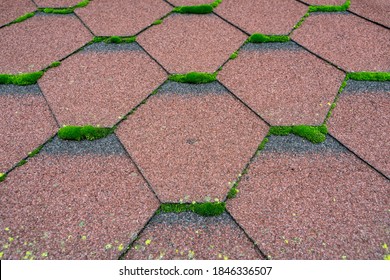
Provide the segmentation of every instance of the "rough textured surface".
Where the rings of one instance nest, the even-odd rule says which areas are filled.
[[[251,112],[222,89],[217,83],[205,85],[192,86],[170,83],[118,127],[117,134],[124,145],[134,160],[139,166],[163,202],[196,201],[203,201],[207,199],[224,199],[230,187],[228,183],[234,181],[253,154],[267,132],[267,126]]]
[[[164,20],[162,24],[153,27],[142,33],[136,40],[171,73],[185,73],[193,71],[204,72],[215,72],[245,40],[247,36],[219,18],[215,15],[183,15],[173,14]]]
[[[20,17],[27,13],[29,13],[35,11],[37,7],[34,4],[31,0],[2,0],[0,3],[0,26],[7,24]]]
[[[348,71],[390,71],[390,41],[390,31],[380,26],[371,23],[354,15],[346,13],[315,13],[306,19],[300,28],[294,31],[292,38],[315,53],[341,67]]]
[[[106,126],[112,126],[144,99],[167,78],[164,71],[138,47],[137,43],[120,45],[100,43],[93,45],[63,61],[60,67],[54,68],[48,71],[39,83],[48,101],[61,125],[84,125],[88,124]]]
[[[110,36],[114,35],[121,36],[129,36],[134,35],[171,11],[172,7],[162,0],[144,0],[140,1],[136,0],[118,0],[114,1],[110,0],[101,0],[97,1],[91,1],[89,5],[82,9],[77,9],[75,12],[89,27],[96,36]]]
[[[304,2],[310,5],[341,5],[345,3],[347,1],[345,0],[302,0],[302,2]],[[354,0],[350,2],[354,2],[357,0]]]
[[[2,51],[2,58],[0,61],[0,73],[10,73],[14,74],[20,72],[32,72],[40,70],[48,66],[54,61],[61,59],[81,47],[93,38],[91,34],[74,15],[52,15],[38,14],[33,17],[23,22],[0,29],[0,36],[2,39],[0,42],[0,48]]]
[[[329,139],[322,146],[320,153],[312,143],[306,150],[296,151],[294,147],[303,145],[290,143],[306,141],[295,136],[283,137],[271,137],[265,149],[251,165],[248,173],[241,182],[237,198],[228,201],[227,208],[243,228],[258,244],[265,254],[274,259],[382,259],[385,252],[382,245],[390,239],[389,229],[390,215],[388,210],[390,193],[390,182],[342,148],[333,148],[338,145]],[[276,138],[282,139],[273,144]],[[291,147],[289,152],[286,147]]]
[[[261,0],[254,1],[252,0],[242,0],[238,1],[232,0],[223,0],[221,4],[215,9],[216,13],[239,27],[247,32],[251,34],[255,33],[272,34],[287,34],[292,30],[294,26],[308,10],[307,6],[294,0],[281,0],[277,1]]]
[[[355,0],[351,2],[351,6],[350,4],[349,10],[364,17],[374,21],[382,24],[390,28],[390,16],[389,18],[390,10],[390,2],[387,0]]]
[[[75,6],[77,4],[83,0],[34,0],[35,3],[40,7],[47,7],[62,8]]]
[[[271,43],[267,44],[248,44],[240,51],[237,58],[228,62],[218,76],[220,81],[235,94],[272,125],[290,125],[305,124],[318,125],[322,123],[336,95],[345,75],[340,71],[311,54],[293,43]]]
[[[38,259],[117,259],[123,250],[132,240],[158,207],[158,202],[115,137],[111,137],[93,142],[78,142],[82,150],[74,149],[73,143],[56,139],[43,149],[39,155],[31,159],[28,163],[11,173],[0,189],[0,229],[0,243],[3,247],[3,259],[20,259],[24,257]],[[11,243],[9,237],[14,239]],[[4,248],[7,243],[9,248]]]
[[[211,260],[244,259],[248,260],[261,259],[261,257],[255,250],[253,245],[233,220],[226,214],[216,217],[209,217],[205,218],[193,213],[164,213],[154,217],[142,233],[139,239],[135,241],[125,258],[130,260],[145,259],[180,259],[185,260],[200,259]]]
[[[347,86],[341,95],[336,108],[332,111],[332,116],[329,121],[329,127],[330,133],[364,159],[366,160],[390,178],[390,82],[365,82],[349,81]]]
[[[0,129],[1,133],[0,142],[0,174],[8,170],[14,165],[27,156],[29,153],[42,144],[53,135],[55,134],[57,127],[56,123],[52,115],[44,98],[36,86],[23,87],[0,85],[0,102],[1,106],[0,115]]]

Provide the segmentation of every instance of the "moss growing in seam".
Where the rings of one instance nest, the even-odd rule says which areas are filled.
[[[116,36],[112,36],[110,37],[94,37],[93,41],[91,42],[96,43],[102,42],[107,43],[112,43],[116,44],[127,43],[132,43],[136,41],[136,36],[124,37]]]
[[[58,137],[61,139],[66,140],[72,140],[76,141],[87,140],[91,141],[106,137],[107,136],[112,133],[113,133],[113,129],[111,128],[102,128],[88,125],[86,126],[65,126],[59,129],[58,133]]]
[[[83,0],[74,6],[67,8],[41,8],[38,10],[45,13],[62,14],[66,14],[73,13],[76,8],[81,8],[86,6],[89,4],[90,0]]]
[[[57,67],[61,65],[61,62],[60,61],[56,61],[52,63],[51,64],[48,68],[52,68]]]
[[[90,0],[84,0],[80,2],[74,6],[73,5],[74,10],[76,8],[81,8],[87,6],[89,4]]]
[[[233,186],[228,193],[227,198],[228,199],[230,199],[235,198],[239,191],[236,187],[237,186]]]
[[[217,75],[216,73],[210,74],[212,73],[196,72],[189,72],[191,73],[183,74],[174,74],[169,76],[169,80],[181,83],[200,84],[206,83],[210,83],[216,81],[216,77]]]
[[[207,202],[203,203],[194,203],[190,204],[172,203],[166,203],[162,204],[157,212],[158,213],[174,213],[189,212],[193,212],[199,215],[204,216],[217,216],[222,214],[225,210],[225,203],[223,202]]]
[[[16,167],[18,167],[22,166],[27,163],[27,160],[23,160],[25,159],[22,160],[16,164]]]
[[[290,40],[289,36],[285,35],[266,35],[258,33],[254,33],[256,34],[252,34],[248,39],[247,42],[254,43],[261,43],[280,42],[286,42],[290,41]]]
[[[35,12],[30,12],[32,13],[27,13],[11,22],[10,24],[19,23],[28,19],[29,18],[33,17],[35,14]]]
[[[163,21],[164,20],[160,19],[155,21],[151,24],[154,25],[158,25],[162,23]]]
[[[338,12],[345,11],[349,8],[350,4],[350,0],[346,0],[346,1],[344,4],[340,5],[322,5],[310,6],[309,8],[309,12]]]
[[[174,8],[173,11],[173,12],[185,14],[207,14],[212,12],[213,10],[213,6],[210,4],[203,4],[205,5],[186,6],[179,6]]]
[[[306,139],[315,144],[324,142],[326,139],[326,135],[328,132],[327,126],[324,124],[320,126],[309,126],[305,125],[289,126],[277,126],[271,127],[269,133],[270,135],[274,135],[285,136],[291,133]]]
[[[6,179],[7,175],[6,173],[0,173],[0,182],[4,181]]]
[[[7,84],[22,85],[20,86],[35,84],[39,78],[40,79],[43,75],[44,73],[43,71],[40,71],[36,72],[29,73],[15,74],[0,74],[0,84]]]
[[[222,4],[222,0],[216,0],[210,4],[213,8],[216,8],[221,2]]]
[[[74,8],[43,8],[44,9],[40,9],[38,10],[45,13],[58,14],[68,14],[73,13],[74,9]]]
[[[40,146],[31,152],[28,153],[28,157],[31,158],[38,154],[42,149],[43,147],[43,145]]]
[[[390,81],[390,72],[350,72],[352,73],[348,73],[347,76],[350,79],[360,81]]]
[[[238,54],[238,51],[236,51],[231,54],[230,59],[234,59],[237,58]]]
[[[305,14],[293,28],[293,30],[294,30],[300,27],[306,19],[310,14],[309,12]]]

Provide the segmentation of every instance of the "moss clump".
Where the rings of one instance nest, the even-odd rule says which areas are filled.
[[[59,129],[58,133],[58,137],[61,139],[66,140],[72,140],[76,141],[87,140],[91,141],[105,137],[114,132],[112,128],[104,128],[96,127],[89,125],[86,126],[65,126]]]
[[[247,42],[254,43],[262,43],[281,42],[286,42],[290,41],[290,40],[289,36],[285,35],[267,35],[258,33],[254,33],[256,34],[252,34],[248,39]]]
[[[231,54],[230,59],[234,59],[237,58],[238,54],[238,51],[236,51]]]
[[[328,132],[327,126],[324,124],[320,126],[309,126],[305,125],[291,126],[277,126],[271,127],[269,133],[270,135],[274,135],[285,136],[291,133],[306,139],[315,144],[324,142],[326,139],[326,135]]]
[[[213,12],[213,6],[210,4],[203,4],[205,5],[186,6],[179,6],[174,8],[173,11],[173,12],[185,14],[207,14]]]
[[[169,80],[181,83],[200,84],[206,83],[210,83],[216,81],[216,73],[210,74],[212,73],[196,72],[189,72],[191,73],[183,74],[174,74],[169,76]]]
[[[216,0],[210,4],[213,8],[216,8],[221,2],[222,4],[222,0]]]
[[[174,213],[189,212],[193,212],[199,215],[204,216],[217,216],[222,214],[225,210],[225,203],[223,202],[206,202],[204,203],[194,203],[190,204],[172,203],[165,203],[161,205],[157,213]]]
[[[2,182],[6,179],[7,175],[8,174],[2,173],[0,173],[0,182]]]
[[[236,187],[237,186],[233,186],[228,193],[227,198],[228,199],[230,199],[235,198],[239,191]]]
[[[99,37],[93,37],[95,38],[91,41],[94,43],[101,43],[99,42],[110,43],[118,44],[125,43],[132,43],[136,41],[136,36],[124,37],[117,36],[113,36],[107,37],[101,36]]]
[[[310,6],[309,8],[309,12],[338,12],[345,11],[349,8],[350,4],[350,0],[346,0],[346,1],[344,4],[340,5],[326,5]]]
[[[79,8],[81,8],[87,6],[89,4],[90,0],[84,0],[80,2],[74,6],[73,7],[74,9]]]
[[[162,23],[163,21],[164,20],[160,19],[155,21],[151,24],[154,25],[158,25]]]
[[[56,61],[52,63],[49,67],[50,68],[52,68],[57,67],[61,65],[61,62],[60,61]]]
[[[348,73],[347,76],[350,79],[360,81],[390,81],[390,72],[350,72],[352,73]]]
[[[33,17],[35,14],[35,12],[30,12],[32,13],[27,13],[11,22],[11,24],[18,23],[19,23],[28,19],[29,18]]]
[[[40,79],[43,75],[44,73],[43,71],[40,71],[36,72],[29,73],[15,74],[0,74],[0,84],[7,84],[22,85],[20,86],[35,84],[39,78]]]

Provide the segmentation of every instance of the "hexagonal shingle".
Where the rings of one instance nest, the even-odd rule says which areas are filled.
[[[142,233],[140,237],[132,246],[125,259],[137,260],[142,259],[199,259],[210,260],[237,259],[248,260],[263,259],[255,250],[254,246],[243,232],[231,218],[225,213],[217,217],[203,217],[193,213],[163,213],[154,217]]]
[[[80,2],[82,1],[80,0],[34,0],[36,4],[40,7],[48,7],[61,8],[70,7],[74,6]]]
[[[137,37],[137,41],[155,58],[171,73],[185,73],[194,71],[203,72],[215,72],[244,41],[247,37],[240,31],[236,29],[213,14],[203,15],[184,15],[174,14],[163,20],[162,24],[153,27],[147,30]]]
[[[389,211],[390,197],[389,192],[390,182],[329,137],[324,143],[316,145],[294,135],[288,136],[271,137],[265,148],[250,166],[248,174],[244,176],[238,187],[240,191],[236,198],[228,201],[227,209],[266,255],[274,259],[383,259],[386,252],[381,246],[389,241]]]
[[[108,0],[102,0],[98,1],[91,1],[87,7],[75,11],[78,16],[82,19],[95,35],[100,36],[110,36],[114,35],[121,36],[129,36],[134,35],[171,11],[172,7],[162,0],[145,0],[141,1],[135,0],[118,0],[114,1]]]
[[[232,0],[223,0],[221,4],[215,9],[215,12],[222,17],[236,25],[250,34],[256,33],[271,34],[287,34],[292,30],[294,26],[308,10],[307,6],[294,0],[281,0],[277,1],[261,0],[254,1],[252,0],[242,0],[238,1]]]
[[[390,178],[390,82],[359,82],[349,80],[347,86],[338,100],[336,108],[332,111],[332,115],[328,123],[329,127],[330,133],[356,153]]]
[[[223,200],[230,188],[229,182],[234,181],[256,150],[268,130],[267,126],[253,113],[229,94],[217,83],[202,85],[187,85],[175,83],[168,83],[144,105],[119,126],[116,132],[121,141],[163,202],[196,201],[204,201],[208,197],[213,200],[217,198]]]
[[[49,139],[57,131],[57,125],[43,96],[37,86],[22,87],[5,85],[0,85],[0,101],[2,108],[0,112],[1,121],[0,126],[1,135],[0,140],[0,174],[8,170],[14,165],[24,158],[32,151]]]
[[[237,58],[228,62],[218,76],[219,80],[235,94],[272,125],[291,125],[304,124],[317,125],[322,124],[344,78],[344,74],[339,70],[326,63],[293,43],[270,43],[268,44],[248,44],[240,51]]]
[[[39,84],[60,124],[84,125],[88,124],[106,126],[112,126],[145,98],[166,79],[166,73],[148,55],[143,52],[136,43],[128,44],[109,44],[101,43],[89,46],[82,51],[68,58],[62,62],[61,66],[50,70],[39,80]]]
[[[292,34],[292,38],[300,44],[322,57],[343,68],[348,72],[353,71],[390,71],[390,35],[390,31],[385,28],[372,23],[349,13],[314,13],[304,21],[304,23]]]
[[[5,181],[1,183],[0,194],[0,245],[2,245],[3,259],[20,259],[24,258],[45,259],[116,259],[137,234],[158,207],[158,201],[145,182],[115,136],[114,135],[93,142],[87,141],[75,142],[56,139],[46,145],[38,155],[31,159],[26,164],[10,173]],[[9,238],[13,238],[12,243]]]
[[[70,54],[84,45],[92,39],[92,35],[74,15],[56,15],[38,14],[28,20],[0,29],[0,36],[2,39],[0,42],[0,47],[3,57],[0,61],[0,73],[6,73],[31,72],[40,70],[48,66],[53,62],[61,59]]]
[[[390,2],[387,0],[353,0],[350,5],[349,10],[364,17],[382,24],[390,28],[390,16],[389,18],[390,10]]]
[[[7,24],[20,17],[27,13],[34,12],[37,8],[31,0],[2,0],[0,3],[0,26]]]

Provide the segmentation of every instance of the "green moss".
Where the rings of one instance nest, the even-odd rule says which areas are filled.
[[[264,149],[266,145],[269,141],[270,140],[266,137],[265,137],[258,147],[257,149],[257,153],[258,152]]]
[[[236,187],[237,186],[233,186],[228,193],[227,198],[228,199],[230,199],[235,198],[239,191]]]
[[[331,105],[326,117],[324,121],[324,124],[326,124],[329,119],[330,118],[332,113],[335,108],[340,95],[343,91],[346,86],[347,86],[347,82],[349,78],[348,79],[348,74],[347,74],[338,91],[337,97],[336,95],[334,102]]]
[[[27,163],[27,160],[23,160],[25,159],[22,160],[16,164],[16,167],[18,167],[22,166]]]
[[[51,68],[57,67],[61,65],[61,62],[60,61],[56,61],[52,63],[50,63],[52,64],[48,67]]]
[[[18,23],[19,23],[28,19],[29,18],[33,17],[35,14],[35,12],[30,12],[32,13],[27,13],[11,22],[11,24]]]
[[[7,175],[6,173],[0,173],[0,182],[2,182],[6,179]]]
[[[107,43],[121,44],[122,43],[132,43],[136,41],[136,36],[125,37],[115,36],[108,37],[100,36],[99,37],[97,36],[91,41],[94,43],[98,43],[102,42]]]
[[[348,73],[347,76],[350,79],[360,81],[390,81],[390,72],[350,72],[352,73]]]
[[[200,84],[206,83],[210,83],[216,81],[216,77],[217,75],[216,73],[210,74],[212,73],[196,72],[189,72],[191,73],[183,74],[174,74],[169,76],[169,80],[181,83]]]
[[[61,139],[66,140],[72,140],[76,141],[87,140],[91,141],[105,137],[114,132],[112,128],[104,128],[96,127],[89,125],[86,126],[65,126],[59,129],[58,133],[58,137]]]
[[[76,8],[81,8],[87,6],[89,4],[90,0],[84,0],[80,2],[74,6],[73,5],[74,10]]]
[[[213,10],[213,6],[210,4],[202,4],[204,5],[186,6],[179,6],[174,8],[173,11],[173,12],[186,14],[207,14],[212,12]]]
[[[36,155],[42,150],[43,146],[42,144],[41,146],[40,146],[28,154],[28,158],[29,156],[30,158],[35,156]]]
[[[0,84],[7,84],[22,85],[20,86],[35,84],[39,78],[40,79],[43,75],[44,73],[43,71],[40,71],[36,72],[29,73],[15,74],[0,74]]]
[[[326,139],[326,134],[328,133],[327,126],[324,124],[320,126],[309,126],[305,125],[289,126],[277,126],[271,127],[269,133],[270,135],[274,135],[285,136],[291,133],[306,139],[313,143],[321,143],[325,141]]]
[[[210,4],[213,8],[216,8],[221,2],[222,4],[222,0],[216,0]]]
[[[230,59],[234,59],[237,58],[238,54],[238,51],[236,51],[231,54]]]
[[[155,21],[151,24],[154,25],[158,25],[162,23],[163,21],[164,20],[160,19]]]
[[[247,42],[254,43],[261,43],[280,42],[285,42],[290,41],[290,40],[289,36],[285,35],[267,35],[258,33],[254,33],[256,34],[252,34],[248,39]]]
[[[69,8],[46,8],[40,9],[38,10],[45,13],[56,14],[68,14],[73,13],[74,9],[73,7]]]
[[[310,6],[309,8],[309,12],[338,12],[345,11],[349,8],[350,4],[350,0],[346,0],[346,1],[344,4],[340,5],[320,5]]]
[[[292,127],[290,126],[272,126],[274,127],[270,127],[269,134],[273,135],[284,136],[289,135],[292,131]]]
[[[310,14],[309,12],[305,14],[300,20],[293,28],[293,30],[294,30],[300,27],[306,19]]]
[[[158,213],[172,213],[189,212],[193,212],[199,215],[204,216],[217,216],[222,214],[225,210],[225,203],[223,202],[207,202],[203,203],[194,203],[190,204],[174,203],[166,203],[162,204],[157,212]]]

